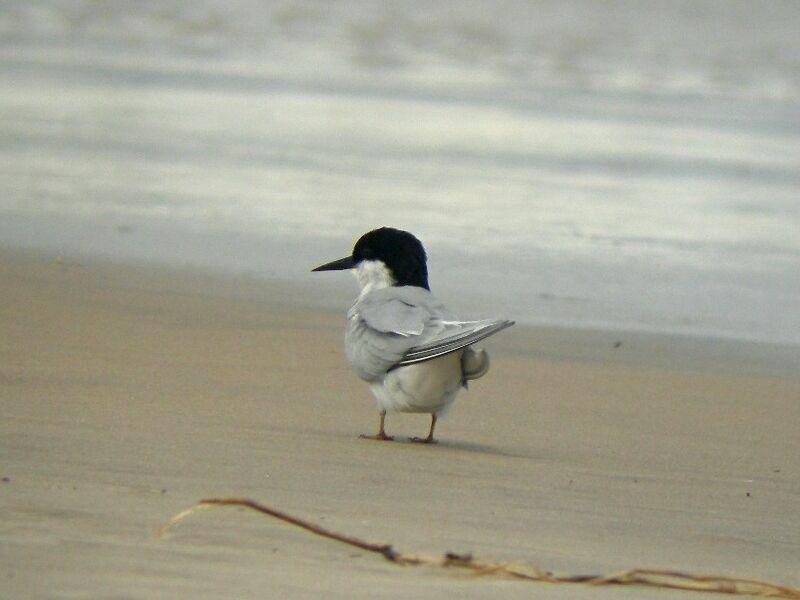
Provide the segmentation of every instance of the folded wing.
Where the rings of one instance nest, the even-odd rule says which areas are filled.
[[[346,337],[346,350],[350,363],[361,377],[369,381],[380,377],[389,369],[426,361],[464,348],[513,325],[513,321],[501,320],[457,321],[428,290],[409,286],[377,289],[359,299],[350,311],[350,325]]]
[[[443,327],[436,337],[409,349],[400,361],[397,366],[407,365],[433,359],[452,352],[457,351],[486,338],[513,325],[515,321],[505,320],[484,320],[480,321],[446,321],[442,323]]]
[[[427,341],[430,333],[435,333],[444,314],[444,307],[424,288],[402,286],[374,290],[359,298],[348,313],[348,326],[345,337],[345,352],[349,362],[359,376],[367,381],[379,380],[400,361],[408,350]]]

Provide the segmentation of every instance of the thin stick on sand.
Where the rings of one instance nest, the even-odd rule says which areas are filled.
[[[641,568],[636,568],[606,575],[555,575],[528,561],[499,562],[488,559],[475,559],[471,553],[447,553],[440,557],[407,554],[397,551],[389,544],[370,543],[355,537],[334,532],[315,524],[247,499],[228,498],[224,499],[205,499],[173,516],[158,532],[159,538],[180,521],[197,512],[227,506],[238,506],[275,518],[308,531],[313,534],[340,542],[372,553],[379,554],[389,561],[399,565],[436,567],[446,569],[457,569],[476,576],[496,576],[559,584],[616,585],[636,585],[692,591],[721,593],[800,600],[800,588],[789,587],[755,579],[709,575],[697,575],[676,571]]]

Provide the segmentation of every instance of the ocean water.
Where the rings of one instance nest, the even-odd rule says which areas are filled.
[[[0,241],[5,246],[226,270],[309,286],[309,304],[336,307],[356,290],[354,282],[308,272],[315,265],[346,255],[359,234],[384,224],[417,233],[429,250],[432,289],[456,311],[468,316],[503,316],[530,323],[661,331],[800,344],[800,18],[800,2],[784,1],[705,0],[482,2],[159,1],[119,2],[44,0],[0,4]]]

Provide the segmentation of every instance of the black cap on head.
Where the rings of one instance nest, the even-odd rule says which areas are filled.
[[[383,227],[364,234],[355,244],[352,255],[355,265],[364,260],[381,260],[391,271],[398,285],[409,285],[429,289],[427,267],[426,263],[427,257],[422,244],[415,236],[408,232],[388,227]]]
[[[409,232],[387,227],[383,227],[371,231],[363,235],[355,244],[352,255],[317,267],[312,271],[342,270],[356,267],[362,260],[380,260],[390,269],[397,285],[401,286],[408,285],[429,289],[425,250],[419,240]]]

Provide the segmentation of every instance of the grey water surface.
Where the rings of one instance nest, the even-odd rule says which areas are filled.
[[[342,297],[324,292],[355,285],[308,273],[313,266],[346,254],[360,233],[383,224],[417,233],[429,250],[433,290],[464,315],[511,317],[521,322],[651,330],[800,344],[800,16],[800,2],[708,0],[481,2],[150,1],[124,2],[45,0],[0,4],[0,244],[11,247],[225,270],[278,280],[318,283],[320,291],[308,303],[337,307]]]

